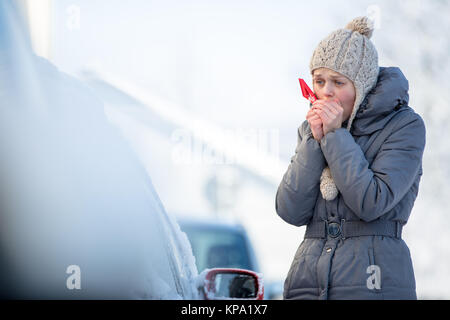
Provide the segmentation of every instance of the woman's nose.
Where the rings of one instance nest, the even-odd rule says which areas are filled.
[[[332,85],[327,83],[324,87],[323,90],[323,94],[327,97],[332,97],[334,94],[334,88],[333,90]]]

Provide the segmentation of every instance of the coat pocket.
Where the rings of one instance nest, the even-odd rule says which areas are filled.
[[[293,275],[297,269],[298,268],[299,260],[294,258],[294,260],[291,265],[289,271],[285,280],[284,285],[283,298],[285,299],[289,298],[289,290],[291,289],[291,285],[293,277]]]
[[[284,297],[288,299],[290,290],[301,289],[306,289],[317,288],[317,274],[316,267],[319,256],[316,251],[320,249],[322,245],[317,245],[316,241],[311,241],[311,239],[305,239],[299,247],[289,270],[287,277],[284,283]]]
[[[297,268],[298,268],[299,260],[303,251],[304,251],[305,240],[303,240],[299,246],[295,254],[286,278],[284,284],[284,296],[286,297],[287,290],[290,288],[293,276],[293,272],[294,274]]]
[[[381,271],[381,286],[385,288],[404,288],[415,289],[415,279],[412,262],[409,250],[403,240],[401,240],[390,238],[385,238],[384,241],[379,241],[375,247],[376,259],[375,263],[378,265]]]
[[[330,278],[332,287],[356,287],[365,288],[367,279],[368,278],[367,269],[373,260],[373,256],[370,252],[366,243],[363,243],[355,238],[350,238],[345,241],[345,245],[336,249],[335,254],[331,268]]]

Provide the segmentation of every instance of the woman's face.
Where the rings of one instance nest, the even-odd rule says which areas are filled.
[[[323,100],[332,100],[337,98],[344,110],[343,113],[343,121],[348,120],[352,112],[356,96],[356,92],[352,81],[343,75],[327,68],[319,68],[313,71],[313,89],[318,99]]]

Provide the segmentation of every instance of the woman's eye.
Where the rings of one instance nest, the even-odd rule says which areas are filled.
[[[343,85],[344,85],[344,83],[339,81],[336,81],[336,84],[340,86]]]
[[[323,84],[323,81],[321,80],[317,80],[315,81],[317,85],[318,83],[319,85]]]

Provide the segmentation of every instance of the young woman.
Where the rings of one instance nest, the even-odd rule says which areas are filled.
[[[313,79],[313,89],[318,99],[311,107],[298,131],[298,145],[276,194],[276,211],[283,220],[295,226],[306,225],[305,238],[297,250],[285,282],[284,299],[416,299],[415,280],[409,249],[401,237],[402,229],[408,219],[418,192],[419,183],[422,173],[422,157],[425,146],[425,127],[422,118],[408,106],[408,82],[397,67],[379,68],[377,51],[370,40],[373,30],[371,22],[366,16],[352,20],[344,29],[337,30],[321,41],[311,57],[310,69]]]

